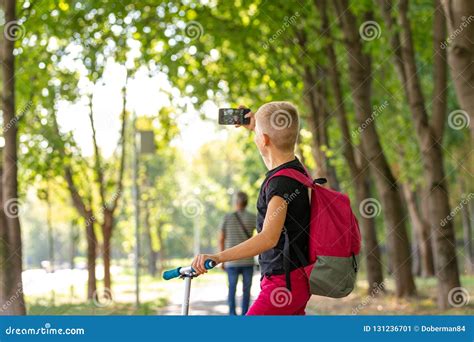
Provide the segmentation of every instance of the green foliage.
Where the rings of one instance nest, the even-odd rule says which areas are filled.
[[[23,197],[35,204],[40,200],[28,196],[30,190],[35,196],[51,182],[57,195],[52,198],[55,209],[66,212],[53,219],[57,232],[57,244],[66,243],[71,220],[76,219],[63,177],[64,165],[71,165],[79,191],[98,213],[101,207],[92,169],[94,161],[71,131],[57,133],[55,123],[60,106],[67,104],[88,107],[95,86],[106,84],[107,67],[116,64],[128,79],[127,90],[140,71],[165,83],[156,93],[166,93],[169,101],[161,104],[156,113],[138,114],[137,129],[154,130],[156,154],[140,156],[141,210],[149,210],[153,246],[156,251],[166,250],[169,257],[190,257],[193,252],[193,227],[197,224],[201,228],[203,250],[214,252],[219,224],[224,214],[231,209],[231,195],[239,189],[248,192],[252,209],[266,170],[250,136],[243,130],[228,128],[226,140],[216,139],[202,145],[195,156],[186,155],[179,146],[180,130],[179,117],[190,111],[199,111],[203,119],[209,120],[203,109],[208,100],[219,106],[247,105],[254,110],[267,101],[288,100],[297,104],[302,115],[300,150],[309,167],[315,168],[303,80],[304,69],[339,67],[351,133],[357,129],[350,92],[346,54],[339,25],[331,24],[331,33],[337,60],[328,60],[324,49],[328,42],[320,30],[321,15],[310,0],[300,2],[251,0],[202,2],[196,1],[55,1],[18,1],[18,17],[24,28],[24,36],[16,44],[16,72],[19,143],[20,188]],[[390,34],[374,1],[350,1],[359,25],[368,20],[375,20],[381,27],[381,38],[364,42],[364,51],[371,55],[373,62],[373,104],[376,124],[384,151],[396,176],[402,183],[423,184],[419,150],[406,98],[391,61]],[[424,0],[411,4],[410,12],[418,69],[429,112],[433,88],[432,3]],[[113,256],[124,259],[132,253],[135,241],[133,233],[130,158],[127,158],[122,202],[118,213],[113,241]],[[327,81],[328,126],[330,144],[323,148],[339,178],[342,189],[353,197],[353,183],[342,150],[345,143],[335,118],[335,99]],[[454,130],[446,127],[444,146],[449,182],[455,186],[460,172],[457,161],[468,154],[469,137],[467,130]],[[35,265],[47,256],[41,248],[46,242],[43,232],[44,211],[26,219],[27,258]],[[115,188],[120,149],[113,154],[103,157],[108,192]],[[189,199],[199,200],[203,212],[198,218],[184,216],[183,209]],[[448,111],[459,109],[450,83]],[[332,4],[328,1],[330,23],[337,23]],[[158,236],[159,226],[166,244],[161,247]],[[84,256],[84,240],[82,236],[79,254]],[[359,145],[359,134],[353,136],[353,146]],[[126,136],[131,143],[132,133],[130,125]],[[66,259],[66,250],[58,252],[60,258]],[[71,119],[75,112],[71,110],[65,120]],[[117,96],[110,103],[124,100]],[[63,148],[67,154],[64,159],[60,152]]]

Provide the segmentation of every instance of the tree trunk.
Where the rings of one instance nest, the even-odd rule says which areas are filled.
[[[69,260],[70,268],[71,270],[75,269],[75,257],[77,252],[78,236],[76,229],[76,223],[74,219],[72,223],[71,221],[70,230],[70,239]]]
[[[161,272],[164,268],[164,266],[166,255],[166,250],[164,242],[162,224],[159,220],[157,223],[157,235],[159,243],[159,263],[159,268]]]
[[[55,270],[55,263],[54,234],[53,229],[54,231],[52,220],[52,205],[50,195],[50,185],[48,180],[46,193],[47,215],[48,238],[49,256],[50,267],[49,272],[54,272]]]
[[[420,214],[423,220],[427,222],[429,222],[429,208],[428,201],[424,200],[429,197],[429,190],[428,188],[425,184],[424,186],[420,186],[420,198],[423,200],[420,200]]]
[[[107,209],[105,209],[103,215],[104,213],[104,221],[102,226],[103,238],[103,246],[104,280],[104,287],[107,292],[111,294],[112,285],[111,282],[111,272],[110,268],[111,264],[111,243],[113,223],[113,214]]]
[[[472,149],[474,141],[474,90],[473,86],[474,82],[474,28],[473,24],[474,16],[474,2],[471,0],[441,0],[446,17],[448,36],[447,42],[448,56],[448,61],[457,96],[460,106],[467,114],[467,119],[460,116],[457,117],[458,123],[455,122],[456,114],[449,121],[459,128],[458,124],[464,125],[469,117],[470,125],[470,139]],[[474,253],[472,245],[472,230],[468,207],[463,208],[463,228],[466,251],[466,270],[471,273],[474,272]],[[468,171],[472,172],[474,156],[471,152],[468,156]],[[471,209],[470,215],[474,215]]]
[[[474,51],[474,1],[470,0],[441,0],[447,20],[448,39],[444,46],[448,48],[448,61],[451,71],[451,75],[456,91],[457,97],[461,107],[467,114],[470,120],[471,137],[474,137],[474,65],[473,61]]]
[[[317,83],[318,81],[315,77],[310,67],[305,67],[304,83],[305,85],[305,100],[310,113],[308,117],[309,125],[312,133],[313,143],[313,155],[317,165],[317,177],[322,177],[327,178],[330,187],[339,191],[339,185],[334,168],[330,164],[325,151],[329,148],[329,144],[327,130],[328,121],[326,119],[328,115],[321,100],[323,96],[320,92],[321,90]]]
[[[469,203],[473,200],[471,195],[473,194],[466,190],[466,186],[463,178],[460,182],[461,188],[462,198],[463,204],[461,210],[463,230],[464,250],[465,265],[465,269],[466,273],[471,274],[474,272],[474,253],[473,244],[472,237],[473,239],[471,222],[472,221],[471,216],[473,214],[469,207]]]
[[[157,269],[156,264],[157,254],[153,247],[153,243],[152,238],[150,226],[150,216],[149,209],[148,200],[145,200],[144,203],[145,208],[144,209],[144,225],[145,241],[147,242],[148,250],[148,271],[153,278],[157,274]]]
[[[452,221],[448,220],[444,225],[441,223],[451,212],[449,205],[449,201],[441,153],[439,148],[432,148],[434,160],[429,167],[432,171],[428,180],[431,188],[431,192],[429,201],[430,207],[431,226],[435,243],[436,264],[435,263],[438,280],[438,306],[442,309],[447,308],[449,304],[448,299],[450,290],[460,286],[460,280],[456,254],[454,228]]]
[[[110,268],[111,264],[111,242],[114,225],[114,214],[118,206],[119,201],[122,195],[123,183],[123,178],[125,166],[126,152],[126,135],[127,122],[126,99],[126,93],[128,81],[128,75],[122,90],[122,98],[123,104],[121,120],[122,120],[120,140],[121,149],[120,164],[118,171],[118,175],[116,184],[117,188],[109,203],[106,197],[107,184],[104,173],[102,156],[98,145],[93,112],[93,99],[91,94],[89,104],[90,108],[89,117],[92,133],[92,139],[94,150],[94,170],[95,174],[102,206],[104,219],[102,223],[103,247],[104,285],[108,295],[112,295],[112,285]]]
[[[87,299],[97,299],[96,263],[97,249],[97,239],[94,228],[96,218],[93,211],[92,206],[93,201],[90,194],[87,196],[81,196],[75,183],[71,166],[69,163],[70,157],[67,155],[62,140],[59,144],[55,141],[51,143],[56,145],[64,163],[64,177],[66,181],[72,202],[78,213],[84,220],[86,228],[87,256],[88,281],[87,290]],[[57,136],[61,137],[55,111],[53,109],[52,113],[54,130]],[[87,199],[89,203],[85,203]]]
[[[418,235],[415,229],[412,227],[411,233],[412,241],[411,245],[412,253],[412,269],[413,275],[417,276],[421,276],[422,275],[421,258],[420,247],[420,243]]]
[[[0,315],[6,315],[1,308],[8,299],[8,287],[5,280],[7,279],[7,270],[6,263],[8,259],[8,245],[7,241],[8,239],[7,226],[5,214],[4,210],[2,185],[0,181],[0,279],[3,279],[0,282]],[[0,148],[0,180],[3,178],[3,148]],[[0,46],[3,46],[3,42],[4,36],[0,34]],[[0,72],[0,81],[3,85],[3,78]],[[0,50],[0,59],[2,58],[1,55],[4,52]],[[0,98],[3,102],[3,97],[1,97],[1,91],[0,93]]]
[[[5,278],[8,296],[7,300],[9,304],[5,310],[8,315],[22,315],[26,314],[23,292],[22,273],[22,252],[21,229],[18,212],[18,183],[17,148],[17,118],[15,114],[15,59],[13,54],[14,46],[14,40],[5,36],[1,53],[2,63],[3,81],[2,102],[4,134],[2,189],[2,202],[5,213],[8,261],[2,267],[6,267]],[[4,21],[8,23],[16,21],[16,0],[4,0]]]
[[[359,218],[360,225],[362,230],[364,253],[366,261],[367,270],[368,292],[369,294],[376,293],[380,293],[384,288],[384,281],[381,260],[380,248],[377,239],[375,221],[373,217],[369,217],[366,215],[361,215]],[[360,204],[364,199],[371,198],[370,183],[369,178],[363,175],[360,180],[355,182],[356,192],[356,202]],[[365,174],[368,174],[367,169]]]
[[[436,274],[436,255],[434,252],[436,249],[435,242],[432,234],[430,220],[430,208],[429,201],[425,199],[429,198],[430,190],[427,184],[423,184],[420,188],[420,214],[423,221],[427,222],[429,227],[428,231],[424,233],[430,241],[430,245],[426,247],[431,249],[432,261],[429,263],[433,266],[429,271],[428,275],[435,276]]]
[[[417,68],[411,25],[408,15],[408,0],[399,0],[399,22],[401,29],[399,37],[397,32],[392,32],[392,44],[399,42],[399,46],[393,44],[391,48],[402,53],[394,60],[411,111],[421,152],[423,163],[423,173],[429,189],[429,194],[428,198],[430,223],[434,240],[436,259],[435,265],[438,278],[438,305],[442,310],[449,306],[449,293],[452,288],[460,286],[459,274],[456,255],[454,229],[451,220],[445,220],[450,214],[449,199],[441,145],[446,114],[446,105],[447,71],[445,58],[446,52],[442,48],[442,44],[446,36],[445,19],[438,0],[435,0],[434,29],[433,40],[434,52],[434,67],[433,74],[434,82],[432,124],[430,124]],[[389,18],[389,26],[393,31],[391,16],[391,2],[382,2],[382,9],[385,16]]]
[[[393,265],[393,275],[395,282],[395,292],[398,297],[412,296],[417,292],[411,270],[410,246],[405,223],[399,188],[396,180],[393,175],[382,148],[374,123],[374,118],[370,116],[372,112],[371,99],[371,63],[370,56],[364,53],[355,16],[350,12],[347,0],[338,0],[334,2],[343,30],[349,63],[349,72],[350,82],[357,120],[361,127],[366,126],[360,131],[363,151],[369,163],[382,204],[384,217],[387,228],[387,237],[389,256]]]
[[[97,239],[94,227],[96,218],[92,210],[85,205],[84,201],[79,194],[73,180],[71,170],[69,166],[66,166],[65,171],[65,177],[68,184],[68,188],[71,195],[74,206],[85,222],[86,244],[87,242],[87,268],[88,272],[87,299],[97,299],[96,261],[97,255]]]
[[[94,226],[95,218],[92,211],[87,211],[84,218],[86,222],[86,231],[87,253],[87,265],[88,275],[87,298],[91,300],[94,299],[98,299],[97,293],[96,268],[97,239],[95,233]]]
[[[471,274],[474,272],[474,256],[472,238],[472,234],[471,221],[469,209],[466,204],[462,209],[463,233],[464,241],[464,245],[465,267],[466,273]]]
[[[332,189],[337,191],[341,191],[335,168],[331,163],[327,151],[329,151],[331,147],[328,130],[329,121],[330,115],[328,111],[328,106],[326,101],[327,95],[325,88],[326,84],[322,83],[322,79],[317,87],[320,98],[320,103],[322,107],[322,118],[319,126],[323,144],[322,146],[324,157],[327,179]],[[326,72],[322,77],[326,80]]]
[[[434,269],[433,254],[430,230],[430,225],[423,217],[421,212],[418,207],[415,192],[409,187],[411,186],[407,184],[402,187],[409,214],[413,226],[414,236],[415,234],[419,250],[421,274],[424,277],[434,276]]]
[[[327,40],[326,49],[328,60],[333,61],[334,64],[328,68],[328,74],[331,84],[335,101],[335,107],[334,111],[343,137],[343,154],[348,164],[351,176],[355,185],[356,193],[356,204],[358,208],[364,199],[371,198],[370,177],[367,160],[360,153],[356,154],[357,150],[362,150],[361,145],[354,150],[352,138],[349,128],[338,66],[336,54],[332,43],[331,28],[327,12],[327,4],[326,0],[314,0],[315,5],[319,10],[322,20],[322,24],[321,31]],[[382,269],[380,248],[378,242],[376,232],[375,217],[360,216],[359,221],[362,231],[362,235],[367,268],[368,294],[380,293],[384,282]]]
[[[309,111],[307,117],[313,139],[312,152],[313,156],[316,163],[317,171],[316,170],[317,177],[322,177],[327,179],[330,187],[338,191],[340,190],[339,184],[334,167],[330,163],[326,151],[330,149],[329,137],[327,132],[327,128],[329,120],[329,115],[325,101],[326,93],[323,84],[325,77],[325,72],[321,65],[317,64],[312,66],[308,65],[303,61],[303,67],[297,71],[302,73],[304,88],[304,92],[303,96],[306,106]],[[296,38],[300,47],[306,55],[307,52],[307,40],[305,31],[297,31]]]
[[[7,261],[9,260],[9,251],[8,234],[8,230],[4,208],[3,199],[3,187],[0,183],[0,279],[2,279],[0,282],[0,315],[9,315],[10,313],[7,307],[3,306],[8,304],[10,297],[10,292],[12,285],[14,281],[10,275],[10,265]],[[0,178],[3,174],[3,169],[0,164]]]

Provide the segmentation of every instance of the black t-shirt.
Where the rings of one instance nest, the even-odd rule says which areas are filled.
[[[278,171],[287,168],[295,169],[306,174],[304,168],[296,157],[294,160],[281,165],[269,171],[261,187],[257,203],[257,231],[261,232],[267,211],[268,204],[273,196],[277,195],[285,199],[288,204],[286,218],[283,229],[286,229],[290,242],[290,264],[291,270],[304,266],[303,262],[294,249],[298,248],[307,259],[308,251],[310,212],[310,205],[308,191],[304,185],[293,179],[283,176],[279,176],[272,179],[265,185],[270,177]],[[283,267],[283,258],[284,236],[283,231],[277,245],[273,248],[259,255],[259,261],[262,275],[281,274],[285,273]]]

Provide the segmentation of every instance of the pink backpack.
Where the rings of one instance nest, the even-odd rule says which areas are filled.
[[[268,179],[267,184],[272,178],[284,176],[291,178],[311,189],[311,209],[309,233],[309,244],[307,260],[309,264],[305,269],[310,285],[311,294],[336,298],[347,296],[353,290],[356,279],[358,256],[361,246],[361,237],[357,219],[352,211],[348,196],[322,186],[308,176],[294,169],[287,168],[277,172]]]

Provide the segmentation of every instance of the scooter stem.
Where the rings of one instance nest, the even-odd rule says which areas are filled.
[[[189,305],[190,299],[191,283],[192,277],[184,277],[184,284],[185,288],[184,295],[184,299],[182,304],[182,308],[181,315],[186,316],[189,314]]]

